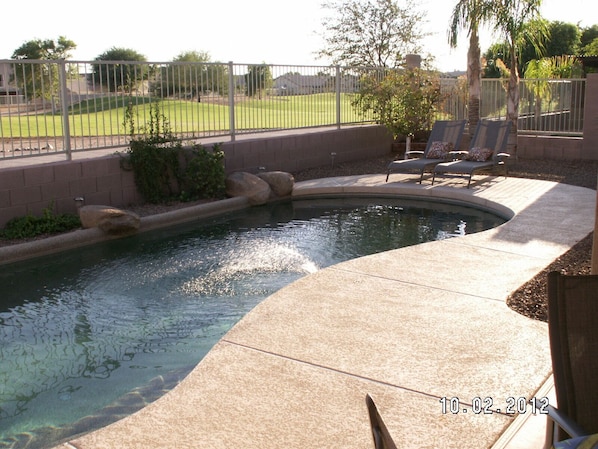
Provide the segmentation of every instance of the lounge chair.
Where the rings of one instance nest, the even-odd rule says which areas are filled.
[[[367,393],[366,398],[366,402],[368,410],[373,440],[375,449],[396,449],[396,446],[385,425],[371,396]]]
[[[505,159],[510,156],[506,150],[511,121],[503,121],[480,120],[477,127],[469,147],[469,151],[456,151],[452,153],[455,160],[438,164],[434,167],[433,172],[432,185],[437,175],[453,174],[469,176],[467,187],[469,188],[474,174],[480,171],[494,170],[502,166],[506,171]]]
[[[598,433],[598,383],[595,376],[598,371],[598,275],[563,275],[558,272],[551,272],[548,276],[548,323],[554,382],[558,409],[535,398],[536,409],[548,413],[548,422],[545,447],[562,447],[557,442],[571,438],[578,438]],[[563,441],[563,447],[577,447]]]
[[[426,171],[430,171],[436,164],[446,161],[448,156],[449,151],[458,150],[465,126],[465,120],[459,120],[455,121],[435,121],[429,138],[425,150],[418,150],[408,151],[405,155],[408,159],[392,161],[388,166],[386,181],[387,183],[391,173],[420,173],[420,185]]]

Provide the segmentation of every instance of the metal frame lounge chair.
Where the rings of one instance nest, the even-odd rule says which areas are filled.
[[[450,162],[444,162],[436,165],[433,170],[432,185],[437,175],[453,174],[469,176],[467,187],[469,188],[474,174],[480,171],[487,170],[494,170],[499,167],[506,169],[504,160],[511,155],[505,152],[506,149],[511,122],[507,121],[479,120],[479,121],[468,151],[457,151],[453,152],[454,160]]]
[[[382,419],[374,402],[370,395],[366,393],[366,400],[370,421],[371,428],[375,449],[396,449],[396,446]]]
[[[419,183],[421,184],[425,172],[430,171],[435,165],[447,161],[446,157],[431,157],[431,151],[440,144],[445,146],[448,150],[458,150],[465,126],[466,120],[446,121],[439,121],[434,123],[431,133],[424,151],[416,150],[407,152],[405,156],[410,159],[392,161],[387,168],[386,183],[391,173],[420,173],[420,178]]]
[[[570,438],[578,438],[598,433],[598,383],[595,376],[598,371],[598,275],[563,275],[558,272],[550,272],[548,276],[548,312],[549,334],[555,389],[558,409],[550,405],[546,407],[548,414],[548,422],[545,447],[558,446],[556,442]],[[542,406],[538,399],[534,399],[538,408]]]

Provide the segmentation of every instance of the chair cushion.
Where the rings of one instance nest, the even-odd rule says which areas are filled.
[[[492,156],[494,151],[490,148],[485,148],[475,147],[471,148],[465,158],[465,159],[469,161],[482,162],[488,161]]]
[[[450,151],[453,151],[453,145],[451,142],[433,141],[431,145],[426,157],[429,159],[447,159]]]

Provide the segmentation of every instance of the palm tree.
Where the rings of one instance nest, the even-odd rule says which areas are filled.
[[[458,33],[463,29],[467,29],[469,37],[469,43],[467,59],[468,103],[468,119],[470,136],[474,131],[480,118],[481,76],[482,72],[481,61],[481,54],[479,40],[479,28],[483,22],[488,21],[492,18],[492,14],[491,3],[486,0],[459,0],[453,9],[448,32],[448,39],[451,47],[457,47]]]
[[[494,29],[503,35],[505,39],[509,56],[508,64],[510,69],[510,73],[507,90],[507,119],[512,122],[507,149],[516,159],[517,153],[517,124],[519,113],[519,80],[518,63],[520,51],[525,42],[531,43],[539,54],[543,52],[543,44],[548,34],[546,22],[540,19],[539,9],[543,0],[494,0]]]
[[[528,62],[525,69],[524,78],[534,81],[527,86],[534,97],[535,112],[534,113],[537,128],[542,118],[542,105],[545,100],[552,101],[550,87],[549,79],[564,78],[571,78],[578,69],[577,58],[574,56],[563,55],[561,56],[545,57],[541,59],[535,59]]]

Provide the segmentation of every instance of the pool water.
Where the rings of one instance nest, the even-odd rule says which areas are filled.
[[[488,229],[505,222],[502,218],[479,210],[452,205],[383,198],[335,199],[286,202],[260,207],[176,227],[117,240],[1,268],[0,279],[0,448],[49,447],[72,435],[102,427],[146,405],[176,385],[235,323],[268,295],[303,276],[342,261],[382,251]]]

